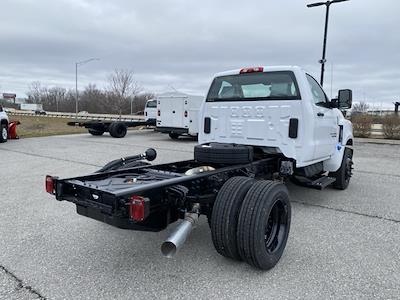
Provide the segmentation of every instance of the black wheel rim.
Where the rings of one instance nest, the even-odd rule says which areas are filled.
[[[265,238],[265,246],[268,253],[273,253],[279,249],[282,245],[285,239],[287,228],[288,219],[287,206],[279,198],[274,204],[271,209],[266,222],[264,240]]]

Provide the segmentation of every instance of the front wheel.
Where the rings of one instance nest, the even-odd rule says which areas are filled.
[[[243,201],[239,216],[238,223],[237,240],[239,253],[242,259],[254,267],[264,270],[268,270],[274,267],[278,262],[282,255],[286,245],[289,233],[291,218],[291,206],[287,189],[284,184],[277,182],[264,180],[257,182],[250,188]]]
[[[8,129],[6,124],[1,124],[0,129],[1,130],[0,135],[0,143],[4,143],[7,142],[8,136]]]
[[[336,172],[332,172],[329,176],[336,178],[336,180],[333,184],[333,187],[337,189],[343,190],[347,188],[350,182],[350,180],[352,176],[353,164],[353,150],[349,148],[346,147],[344,151],[342,162],[340,167]]]

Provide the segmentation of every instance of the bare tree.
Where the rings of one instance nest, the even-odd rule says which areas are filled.
[[[132,114],[132,106],[134,97],[143,89],[141,87],[134,78],[134,74],[132,70],[120,69],[116,69],[109,77],[109,95],[110,101],[114,103],[114,105],[120,116],[125,105],[130,102],[131,110]]]
[[[41,101],[42,90],[41,83],[38,81],[33,81],[28,87],[27,96],[28,94],[28,99],[33,103],[40,103]]]
[[[367,113],[368,109],[369,109],[369,105],[366,102],[360,101],[360,103],[353,104],[353,112],[362,113]]]
[[[59,87],[55,86],[57,87],[53,87],[48,90],[48,94],[50,99],[49,103],[53,108],[54,111],[54,105],[55,103],[55,108],[58,113],[59,109],[59,103],[63,101],[64,101],[65,97],[67,92],[65,88]]]
[[[81,93],[80,100],[81,108],[92,113],[104,113],[115,112],[120,114],[128,114],[137,111],[143,111],[146,100],[154,96],[150,93],[141,93],[142,88],[134,79],[133,72],[128,70],[115,70],[115,72],[108,77],[109,85],[105,90],[97,88],[95,84],[89,84]],[[75,112],[75,92],[59,86],[55,86],[51,87],[43,85],[39,81],[35,81],[30,84],[26,93],[28,96],[27,102],[30,103],[42,104],[45,110],[54,111]]]

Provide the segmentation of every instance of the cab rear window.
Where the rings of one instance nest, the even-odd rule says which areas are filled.
[[[267,100],[290,100],[301,99],[298,87],[294,73],[290,71],[276,71],[274,72],[258,72],[216,77],[212,84],[207,98],[207,102],[220,101]]]
[[[146,107],[151,108],[156,108],[157,107],[157,103],[154,99],[154,101],[148,101],[146,105]]]

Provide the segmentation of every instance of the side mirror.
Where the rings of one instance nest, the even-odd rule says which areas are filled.
[[[0,112],[3,112],[3,108],[0,104]]]
[[[345,90],[339,90],[338,95],[337,105],[339,109],[347,109],[351,108],[352,104],[352,90],[348,89],[343,89]]]

